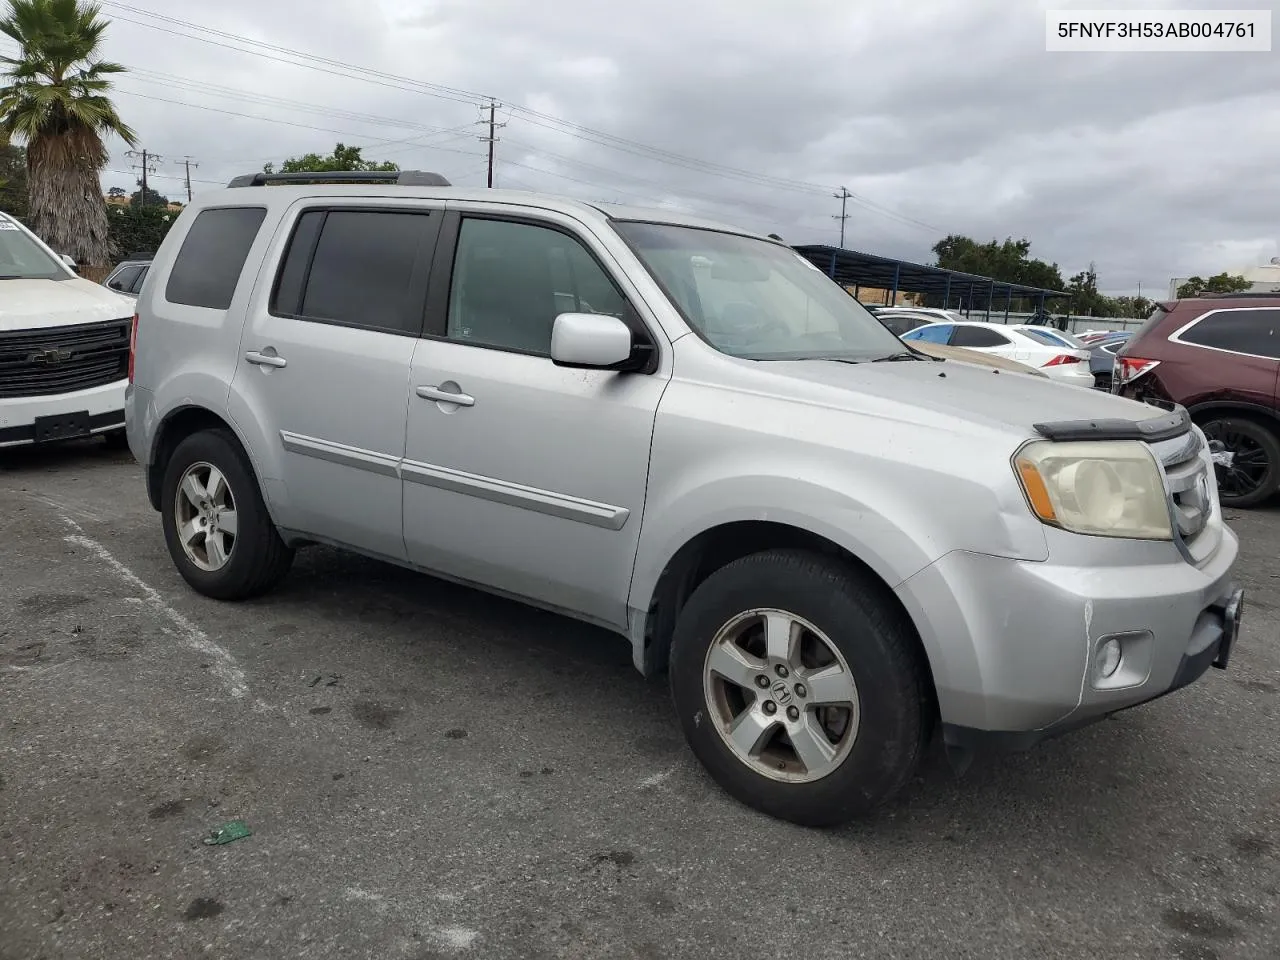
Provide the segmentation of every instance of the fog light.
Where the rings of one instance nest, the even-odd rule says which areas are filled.
[[[1101,679],[1107,679],[1113,676],[1119,668],[1122,657],[1121,645],[1117,639],[1112,638],[1103,642],[1098,649],[1098,657],[1096,667],[1097,676]]]

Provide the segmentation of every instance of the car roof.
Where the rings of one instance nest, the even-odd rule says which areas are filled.
[[[780,242],[759,233],[737,226],[671,209],[588,202],[564,196],[540,192],[499,189],[425,185],[406,185],[367,183],[320,183],[254,185],[221,188],[202,193],[188,206],[198,208],[261,203],[264,197],[282,200],[286,205],[300,199],[333,198],[423,199],[517,205],[555,212],[581,219],[631,220],[728,232],[776,244]]]

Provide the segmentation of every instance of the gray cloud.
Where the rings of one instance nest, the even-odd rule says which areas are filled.
[[[726,0],[656,0],[630,5],[557,0],[554,9],[517,0],[391,0],[381,5],[340,0],[306,8],[231,0],[212,7],[187,0],[129,0],[170,17],[394,74],[494,95],[502,101],[498,185],[556,191],[588,199],[671,205],[781,234],[789,240],[835,242],[839,204],[830,194],[841,183],[877,207],[851,203],[847,243],[861,249],[923,260],[943,233],[1030,238],[1034,254],[1059,263],[1067,275],[1094,260],[1106,290],[1161,289],[1171,277],[1249,265],[1275,255],[1280,223],[1280,61],[1272,54],[1051,54],[1044,52],[1044,9],[1097,3],[924,0],[859,4],[827,0],[747,5]],[[216,182],[297,153],[330,149],[336,140],[364,145],[368,156],[444,172],[458,184],[483,184],[484,154],[477,105],[425,94],[388,79],[377,85],[253,56],[124,21],[150,19],[108,3],[108,55],[139,70],[119,82],[119,107],[150,149],[167,157],[159,173],[172,178],[183,154],[199,159],[198,180]],[[625,139],[606,146],[517,108],[529,108]],[[105,184],[133,188],[122,146],[117,144]],[[697,162],[661,162],[648,147],[761,175],[728,176]],[[1126,6],[1231,7],[1232,3],[1145,4],[1130,0]],[[156,179],[161,190],[180,196],[179,180]],[[277,99],[253,101],[225,87]],[[236,46],[235,39],[205,34],[205,39]]]

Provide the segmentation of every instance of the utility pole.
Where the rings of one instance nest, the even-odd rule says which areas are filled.
[[[130,160],[132,166],[136,169],[140,167],[141,172],[139,182],[141,188],[140,201],[140,207],[145,207],[148,199],[148,173],[154,173],[159,161],[164,159],[158,155],[148,152],[145,148],[140,151],[129,150],[125,154]]]
[[[486,142],[488,146],[487,181],[487,187],[492,189],[494,176],[495,144],[497,142],[496,129],[506,125],[496,123],[496,109],[500,105],[491,97],[488,109],[488,136],[477,138],[482,142]]]
[[[195,166],[198,170],[199,163],[192,161],[190,157],[184,157],[185,182],[188,204],[192,199],[192,190],[190,174],[191,167]]]
[[[840,221],[840,247],[843,248],[845,243],[845,224],[849,216],[846,211],[847,209],[847,201],[852,195],[846,188],[842,186],[839,193],[832,195],[836,198],[841,200],[841,214],[832,216]]]

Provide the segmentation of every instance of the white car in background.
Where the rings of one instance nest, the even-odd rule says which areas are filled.
[[[903,341],[941,344],[968,349],[1016,361],[1038,369],[1050,378],[1063,383],[1093,389],[1094,378],[1090,369],[1090,351],[1082,345],[1073,347],[1065,338],[1071,335],[1043,327],[1006,325],[979,321],[965,321],[952,323],[932,323],[909,331],[901,335]]]
[[[0,212],[0,448],[104,434],[123,445],[125,388],[128,378],[134,302],[78,275],[66,257],[59,256],[17,220]]]

